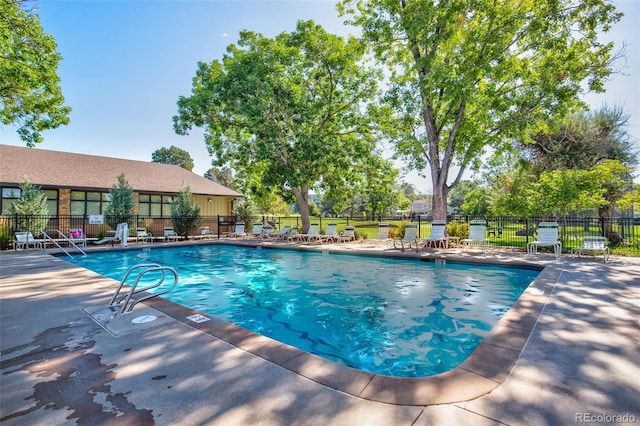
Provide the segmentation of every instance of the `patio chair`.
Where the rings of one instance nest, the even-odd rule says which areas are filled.
[[[164,227],[163,231],[163,235],[164,239],[168,242],[172,241],[179,241],[180,239],[180,235],[175,231],[173,227]]]
[[[469,238],[461,240],[462,248],[464,251],[472,246],[480,246],[482,253],[486,251],[489,245],[488,240],[486,236],[486,222],[483,220],[475,220],[470,222],[470,227],[469,229],[470,233]]]
[[[285,225],[279,231],[270,233],[268,238],[280,240],[281,239],[287,238],[289,233],[291,229],[291,225]]]
[[[336,242],[340,243],[344,243],[354,241],[356,241],[355,228],[354,226],[346,226],[344,231],[337,236],[337,240]]]
[[[416,250],[419,251],[420,243],[424,247],[445,248],[447,247],[446,226],[446,221],[433,221],[432,223],[429,237],[417,239],[416,244]]]
[[[273,227],[270,225],[263,225],[261,234],[260,234],[259,238],[265,239],[269,239],[272,234],[273,236],[274,231]]]
[[[540,246],[552,246],[555,257],[559,257],[562,251],[562,244],[558,239],[558,230],[559,226],[557,222],[541,222],[538,226],[538,231],[537,240],[527,243],[527,251],[529,255],[537,254],[537,248]]]
[[[585,252],[591,252],[594,254],[597,252],[602,252],[604,256],[604,262],[608,261],[610,253],[609,247],[607,245],[608,240],[604,237],[598,236],[589,236],[583,238],[583,242],[581,246],[576,248],[572,248],[571,251],[572,256],[575,258],[576,254],[581,255]]]
[[[261,237],[262,233],[263,223],[261,222],[254,224],[252,230],[250,234],[253,237]]]
[[[140,241],[142,241],[148,243],[152,243],[153,241],[153,235],[146,230],[146,228],[142,227],[137,227],[136,230],[136,245]]]
[[[69,231],[69,235],[68,237],[69,241],[73,242],[76,246],[85,246],[86,248],[87,243],[87,239],[85,234],[83,230],[80,228],[70,228]]]
[[[378,226],[378,238],[372,241],[376,243],[383,243],[387,245],[392,241],[389,237],[390,224],[385,222],[381,222]]]
[[[289,231],[282,239],[289,242],[293,242],[297,240],[298,230],[298,228],[296,227],[292,227]]]
[[[244,237],[247,235],[245,231],[245,223],[243,222],[237,222],[234,227],[234,231],[230,232],[227,232],[223,233],[223,237],[232,238],[239,238]]]
[[[321,243],[330,242],[336,242],[338,234],[337,233],[337,223],[329,223],[326,230],[324,234],[321,234],[319,238]]]
[[[196,237],[202,239],[213,239],[215,238],[215,234],[211,231],[209,226],[203,226],[200,228],[201,234],[194,237]]]
[[[15,239],[13,242],[13,246],[14,250],[20,249],[24,249],[28,250],[31,245],[35,249],[44,250],[44,239],[36,239],[30,231],[19,231],[15,233]]]
[[[115,234],[112,236],[105,237],[99,240],[94,242],[95,244],[100,245],[108,242],[113,245],[116,241],[120,240],[125,247],[127,244],[127,239],[129,235],[128,227],[128,223],[118,223],[115,231],[109,231]]]
[[[405,232],[403,238],[398,238],[393,240],[393,248],[399,248],[404,252],[405,250],[405,243],[407,248],[411,249],[413,245],[413,247],[417,248],[416,242],[417,234],[417,224],[410,223],[405,226]],[[398,242],[401,245],[398,247]]]
[[[308,230],[306,233],[298,233],[296,236],[296,241],[305,241],[309,242],[314,241],[319,241],[320,239],[320,235],[318,231],[318,224],[316,223],[311,223]]]

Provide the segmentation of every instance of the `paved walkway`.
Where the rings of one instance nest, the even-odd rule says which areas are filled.
[[[106,305],[112,294],[115,282],[45,254],[0,252],[0,422],[4,425],[203,425],[468,425],[498,424],[521,425],[622,424],[640,421],[640,261],[617,257],[605,265],[601,259],[577,259],[542,256],[535,260],[558,272],[538,316],[529,319],[533,328],[514,366],[491,392],[468,400],[437,405],[404,405],[376,402],[333,389],[215,337],[148,305],[135,309],[139,315],[155,314],[159,320],[137,328],[121,328],[117,337],[95,324],[82,309]],[[492,253],[486,255],[460,254],[469,260],[496,259],[507,263],[524,258],[522,254]],[[354,250],[356,243],[341,249]]]

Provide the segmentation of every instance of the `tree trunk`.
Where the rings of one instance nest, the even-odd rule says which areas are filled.
[[[432,204],[432,208],[431,212],[433,220],[447,220],[447,198],[448,186],[439,184],[437,185],[434,184],[433,187]]]
[[[309,191],[308,187],[296,187],[292,189],[297,201],[300,212],[302,224],[302,229],[298,231],[302,233],[307,233],[310,226],[309,205]]]

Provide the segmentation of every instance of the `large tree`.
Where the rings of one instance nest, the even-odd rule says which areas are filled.
[[[352,15],[351,23],[361,27],[364,38],[369,41],[377,57],[388,65],[391,82],[388,98],[398,115],[397,151],[409,165],[419,170],[429,167],[433,188],[433,214],[435,219],[445,219],[448,192],[460,179],[466,169],[478,166],[481,156],[488,146],[500,151],[502,145],[535,132],[549,117],[562,116],[581,104],[579,96],[583,90],[603,91],[603,85],[611,70],[613,43],[603,44],[598,39],[599,33],[607,31],[621,16],[610,3],[604,0],[577,1],[573,0],[509,0],[445,1],[387,0],[356,1],[344,0],[340,7],[343,13]]]
[[[19,136],[30,148],[43,141],[42,131],[68,124],[71,109],[64,105],[64,99],[59,85],[60,79],[57,74],[58,65],[62,57],[56,50],[57,46],[53,37],[44,33],[37,15],[21,8],[21,3],[16,0],[2,0],[0,11],[0,122],[5,125],[15,125]]]
[[[177,165],[187,170],[192,171],[194,164],[193,160],[188,152],[172,145],[169,149],[165,147],[158,149],[152,153],[152,163],[159,163]]]
[[[174,128],[178,134],[186,134],[192,126],[205,127],[205,141],[217,165],[227,164],[241,176],[259,176],[264,188],[275,187],[293,194],[300,208],[303,232],[309,228],[309,189],[320,185],[333,188],[345,186],[363,172],[358,165],[374,151],[376,141],[370,116],[365,106],[376,94],[377,72],[362,66],[365,50],[357,39],[352,37],[345,39],[328,33],[321,27],[310,21],[300,22],[292,33],[282,33],[272,39],[249,31],[242,31],[237,45],[230,45],[222,60],[215,60],[210,63],[199,63],[190,97],[180,97],[178,101],[178,115],[174,117]]]

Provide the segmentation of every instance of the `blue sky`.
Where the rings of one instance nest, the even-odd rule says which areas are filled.
[[[176,102],[179,96],[189,96],[198,61],[209,61],[222,58],[227,45],[236,41],[241,30],[248,29],[270,37],[284,31],[291,32],[300,19],[312,19],[330,32],[345,35],[350,32],[335,12],[335,1],[177,1],[65,1],[39,0],[37,7],[44,30],[55,37],[62,60],[59,69],[62,90],[67,103],[72,109],[70,124],[44,133],[45,140],[38,148],[150,161],[152,152],[161,147],[177,146],[189,152],[195,163],[194,172],[201,175],[210,167],[211,161],[204,144],[201,130],[195,128],[189,136],[177,136],[172,129],[172,117],[177,113]],[[627,42],[627,62],[622,74],[614,76],[607,86],[606,95],[590,95],[586,99],[593,107],[620,105],[631,115],[629,133],[640,142],[640,32],[635,28],[640,21],[640,0],[615,1],[626,17],[604,38],[616,42],[617,47]],[[12,127],[0,129],[0,144],[23,145]],[[421,192],[430,191],[430,183],[412,172],[404,179],[416,185]]]

